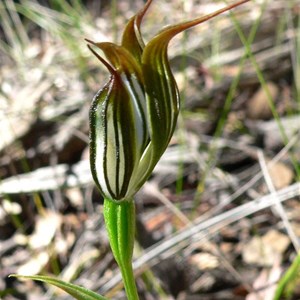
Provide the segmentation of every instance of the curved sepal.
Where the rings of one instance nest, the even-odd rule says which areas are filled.
[[[141,60],[143,50],[145,45],[141,34],[140,28],[143,18],[149,7],[152,2],[152,0],[148,0],[143,8],[134,16],[130,19],[124,30],[122,38],[122,46],[128,50],[135,58],[139,63]]]
[[[167,51],[170,40],[178,34],[185,30],[208,20],[232,8],[250,0],[242,0],[208,15],[196,19],[171,26],[166,27],[152,39],[149,42],[145,47],[142,54],[142,66],[146,95],[149,129],[151,142],[145,154],[152,158],[145,163],[141,162],[146,171],[139,170],[136,178],[149,176],[154,167],[167,147],[176,126],[180,103],[178,88],[170,67]]]
[[[165,150],[173,133],[176,123],[179,107],[179,95],[176,83],[172,73],[168,59],[167,51],[170,40],[183,31],[208,20],[224,12],[250,0],[242,0],[210,14],[196,19],[167,27],[157,34],[146,46],[143,51],[142,58],[142,66],[146,92],[148,112],[149,113],[150,137],[153,144],[153,162],[159,158]]]

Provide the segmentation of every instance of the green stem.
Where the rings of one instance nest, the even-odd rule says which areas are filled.
[[[120,268],[128,300],[139,300],[132,265],[132,258],[134,245],[135,229],[135,203],[131,200],[119,202],[115,202],[109,199],[104,199],[104,217],[105,221],[111,248],[114,256]]]

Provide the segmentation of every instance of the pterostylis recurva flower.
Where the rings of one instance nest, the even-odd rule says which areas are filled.
[[[179,33],[249,0],[240,1],[200,18],[164,28],[145,45],[140,30],[141,22],[152,1],[148,0],[143,9],[129,20],[123,34],[121,45],[107,42],[98,43],[88,40],[90,49],[95,55],[106,67],[111,75],[109,80],[93,99],[90,112],[90,157],[91,169],[95,182],[104,198],[104,216],[112,250],[117,262],[120,267],[128,299],[138,299],[132,267],[132,258],[135,229],[135,207],[132,198],[148,178],[167,147],[174,131],[179,111],[180,102],[178,89],[169,64],[167,50],[170,40]],[[93,47],[99,48],[105,54],[106,60],[96,52]]]
[[[124,31],[121,46],[109,42],[99,43],[88,40],[89,48],[110,72],[110,79],[96,95],[93,100],[90,112],[90,155],[91,169],[94,180],[104,199],[104,217],[113,254],[120,268],[128,300],[134,300],[139,299],[132,267],[132,259],[135,231],[135,209],[133,197],[148,178],[167,147],[174,131],[179,111],[180,101],[177,86],[169,64],[167,50],[170,40],[179,33],[214,17],[249,0],[241,0],[206,16],[164,28],[145,45],[140,30],[142,20],[152,1],[148,0],[143,9],[130,19]],[[43,276],[20,276],[49,283],[62,289],[78,300],[105,300],[106,298],[87,289],[54,278]],[[93,49],[98,48],[105,54],[106,60]]]
[[[91,106],[90,117],[90,154],[91,168],[94,179],[103,196],[114,201],[130,200],[147,179],[165,150],[175,129],[180,103],[178,89],[170,68],[167,55],[167,48],[170,40],[179,33],[191,27],[207,20],[219,14],[248,0],[241,1],[204,17],[165,28],[145,45],[140,32],[140,26],[145,13],[153,0],[149,0],[141,11],[130,20],[125,29],[121,45],[106,42],[102,43],[89,42],[102,50],[107,60],[98,55],[91,47],[90,49],[107,68],[111,74],[109,81],[96,95]]]

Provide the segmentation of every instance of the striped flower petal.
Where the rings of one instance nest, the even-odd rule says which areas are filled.
[[[105,52],[109,62],[106,61],[94,52],[97,57],[105,64],[111,73],[111,77],[108,83],[95,96],[91,106],[90,115],[90,156],[91,168],[94,179],[102,194],[107,198],[117,200],[121,200],[128,197],[128,188],[133,172],[138,166],[141,157],[145,148],[149,142],[148,127],[146,121],[146,110],[143,85],[141,79],[141,72],[140,68],[130,54],[123,48],[110,43],[94,44]]]

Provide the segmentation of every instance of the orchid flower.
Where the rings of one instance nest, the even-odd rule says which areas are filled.
[[[121,271],[128,299],[137,300],[138,296],[132,266],[132,257],[134,245],[135,227],[135,206],[132,198],[148,178],[167,147],[175,129],[179,111],[180,101],[178,89],[170,67],[167,51],[170,40],[179,33],[191,27],[199,24],[248,0],[243,0],[228,6],[209,15],[190,21],[167,27],[160,32],[145,44],[142,37],[140,28],[142,20],[152,1],[148,0],[143,9],[129,20],[123,34],[121,45],[107,42],[98,43],[88,40],[90,49],[111,74],[110,79],[96,95],[93,100],[90,111],[90,161],[93,178],[104,199],[104,217],[112,251]],[[104,54],[106,59],[99,55],[92,46],[99,48]]]
[[[135,207],[133,197],[148,178],[167,147],[175,129],[180,105],[179,92],[169,64],[167,51],[170,40],[179,33],[193,26],[197,25],[249,0],[242,0],[206,16],[164,28],[145,45],[140,30],[142,20],[152,1],[148,0],[143,9],[130,19],[124,31],[121,45],[105,42],[99,43],[88,40],[90,49],[110,73],[110,79],[96,95],[93,100],[90,111],[90,161],[93,178],[104,199],[104,217],[112,251],[121,271],[128,300],[139,300],[132,266],[132,260],[135,232]],[[107,300],[104,297],[84,288],[54,278],[42,276],[26,276],[14,275],[12,276],[27,278],[49,283],[62,289],[78,300]],[[103,51],[106,60],[92,48],[96,47]]]
[[[247,0],[241,1],[204,17],[167,27],[161,31],[145,45],[140,30],[142,20],[152,1],[148,0],[145,6],[140,12],[130,19],[124,31],[121,45],[107,42],[98,43],[86,40],[91,44],[102,50],[107,59],[102,58],[93,48],[88,46],[96,56],[106,67],[111,75],[109,80],[93,99],[90,112],[90,155],[91,169],[95,183],[105,198],[118,202],[131,199],[148,178],[167,147],[174,131],[179,111],[180,102],[178,89],[168,61],[167,50],[170,40],[179,33],[189,28],[205,21],[237,5],[249,1]]]

